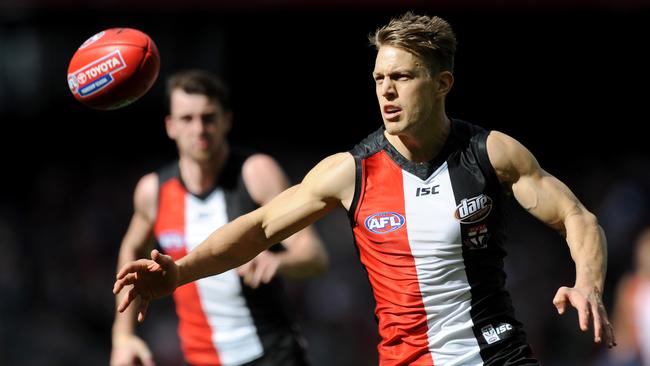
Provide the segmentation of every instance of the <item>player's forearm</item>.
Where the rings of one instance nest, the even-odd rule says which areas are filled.
[[[129,335],[134,334],[135,330],[136,312],[137,306],[139,299],[134,300],[136,306],[131,306],[121,313],[116,310],[112,331],[113,339],[121,335]],[[121,247],[118,257],[118,261],[117,266],[118,270],[127,263],[144,257],[144,250],[131,249],[134,247],[124,244]],[[127,296],[127,292],[121,292],[116,295],[116,304],[119,304],[124,296]]]
[[[198,279],[221,273],[246,263],[262,251],[268,248],[272,242],[263,229],[259,211],[255,211],[240,217],[228,224],[223,226],[214,232],[196,248],[176,262],[179,270],[178,287]]]
[[[565,224],[567,236],[567,241],[569,245],[571,254],[576,266],[576,287],[580,287],[591,288],[595,287],[602,293],[604,281],[606,273],[607,260],[606,239],[603,230],[598,224],[596,217],[583,209],[580,211],[567,217]]]
[[[115,317],[112,329],[112,336],[113,340],[121,336],[127,335],[131,335],[135,333],[135,324],[139,300],[135,298],[133,306],[128,307],[125,311],[121,313],[116,310]],[[122,300],[120,295],[116,299],[116,303],[118,303]]]

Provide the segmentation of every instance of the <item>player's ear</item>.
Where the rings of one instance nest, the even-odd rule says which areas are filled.
[[[174,140],[176,136],[176,130],[172,120],[171,115],[167,115],[165,118],[165,126],[167,134],[170,139]]]
[[[436,77],[437,81],[437,95],[443,97],[447,95],[451,89],[454,83],[454,78],[453,74],[449,71],[440,71]]]
[[[232,123],[233,115],[232,111],[225,111],[222,119],[224,131],[227,133],[230,132],[230,131],[232,127]]]

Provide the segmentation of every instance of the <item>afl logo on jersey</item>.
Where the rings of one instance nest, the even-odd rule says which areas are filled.
[[[172,251],[182,249],[185,245],[184,237],[182,233],[175,231],[166,231],[159,234],[158,241],[161,247],[166,251]]]
[[[457,207],[454,213],[454,217],[462,223],[467,224],[475,223],[484,219],[489,215],[492,207],[492,200],[489,196],[482,194],[474,197],[462,199],[460,203]]]
[[[366,228],[371,232],[379,234],[383,234],[394,231],[400,228],[404,225],[405,221],[404,216],[394,212],[379,212],[381,213],[376,213],[367,217],[364,223]]]

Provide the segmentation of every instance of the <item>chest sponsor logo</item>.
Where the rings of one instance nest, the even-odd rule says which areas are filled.
[[[158,241],[161,247],[166,251],[172,251],[182,249],[185,245],[185,241],[184,236],[181,232],[175,231],[166,231],[159,234]]]
[[[484,219],[488,216],[492,208],[492,200],[489,196],[482,194],[474,197],[462,199],[460,203],[456,208],[453,216],[462,223],[467,224],[475,223]]]
[[[366,228],[371,232],[379,234],[383,234],[394,231],[402,227],[405,222],[405,218],[400,214],[393,212],[379,212],[381,213],[376,213],[367,217],[364,222]]]

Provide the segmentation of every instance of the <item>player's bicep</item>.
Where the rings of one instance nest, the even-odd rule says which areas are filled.
[[[493,131],[488,138],[487,144],[489,158],[501,183],[511,190],[518,203],[535,217],[549,225],[559,230],[563,229],[564,220],[579,204],[578,200],[564,183],[542,169],[532,153],[516,140],[502,133]]]
[[[134,212],[124,237],[121,244],[120,255],[120,261],[125,260],[131,260],[131,257],[142,258],[153,245],[153,226],[155,219],[157,208],[157,200],[158,184],[157,175],[153,174],[148,174],[139,181],[136,187],[134,195]]]
[[[557,230],[564,231],[565,220],[571,214],[580,210],[581,205],[578,200],[565,184],[553,176],[542,170],[540,174],[530,175],[523,175],[512,187],[513,195],[521,205],[534,216]]]
[[[268,238],[277,238],[281,240],[312,223],[335,208],[342,206],[342,202],[354,187],[354,161],[350,167],[346,154],[336,154],[325,159],[315,166],[306,176],[300,184],[292,187],[273,199],[270,203],[258,209],[263,228]]]

